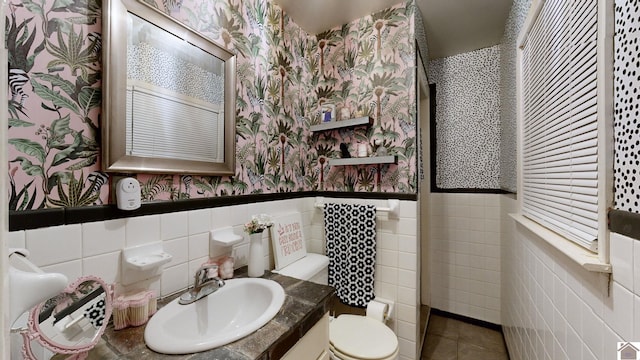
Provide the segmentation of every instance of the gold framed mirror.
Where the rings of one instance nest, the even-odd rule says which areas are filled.
[[[138,0],[106,0],[103,9],[103,53],[104,77],[102,122],[103,170],[109,172],[164,173],[215,175],[235,175],[235,55],[182,23]]]

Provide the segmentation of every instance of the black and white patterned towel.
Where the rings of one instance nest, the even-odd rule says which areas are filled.
[[[104,299],[101,299],[86,309],[84,313],[84,317],[88,319],[91,324],[97,329],[103,325],[105,317],[106,307],[106,303]]]
[[[364,307],[374,298],[374,280],[376,249],[376,213],[375,206],[369,205],[347,204],[325,204],[324,211],[324,218],[326,241],[326,253],[329,259],[329,285],[334,287],[338,298],[344,303],[351,306]]]

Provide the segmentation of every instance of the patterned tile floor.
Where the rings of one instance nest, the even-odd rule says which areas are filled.
[[[510,360],[504,344],[502,332],[437,315],[431,314],[428,324],[426,338],[422,350],[421,360]]]

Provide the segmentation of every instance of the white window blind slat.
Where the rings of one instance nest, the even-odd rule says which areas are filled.
[[[596,179],[544,179],[542,180],[533,178],[528,180],[523,184],[534,183],[546,184],[555,185],[572,185],[578,187],[584,187],[597,188],[597,183]]]
[[[569,229],[565,223],[557,221],[557,220],[551,217],[546,216],[545,212],[531,213],[535,216],[541,224],[556,232],[573,241],[580,244],[581,240],[579,239],[587,238],[594,235],[592,233],[579,230],[579,227],[573,227]]]
[[[588,238],[595,235],[590,231],[582,231],[583,226],[572,226],[575,222],[569,219],[565,222],[560,222],[555,218],[547,214],[545,210],[532,208],[528,215],[537,219],[537,221],[558,233],[579,244],[581,238]]]
[[[594,104],[597,104],[597,93],[595,83],[597,78],[595,73],[592,73],[590,77],[581,83],[573,86],[578,89],[576,94],[572,94],[570,98],[565,98],[559,105],[547,111],[547,115],[531,124],[529,126],[539,126],[543,123],[549,128],[546,133],[532,134],[530,138],[525,141],[525,146],[529,146],[533,143],[537,143],[541,137],[552,137],[554,133],[560,132],[564,131],[569,124],[567,121],[567,116],[571,115],[573,118],[595,114],[596,110]],[[574,99],[583,99],[584,102],[575,108],[571,114],[566,105],[578,101]],[[562,112],[556,113],[552,111],[559,108]]]
[[[582,208],[593,211],[597,211],[597,204],[593,202],[591,197],[585,194],[576,194],[568,193],[565,191],[560,191],[554,190],[547,188],[531,187],[527,187],[527,190],[534,192],[542,196],[550,196],[556,198],[560,201],[565,202],[568,200],[574,200],[583,203]]]
[[[555,132],[551,135],[540,140],[536,143],[523,147],[529,153],[525,156],[531,159],[531,160],[540,156],[548,156],[545,154],[553,155],[557,153],[570,151],[584,146],[578,144],[583,142],[588,146],[594,138],[594,132],[597,136],[597,127],[592,124],[586,124],[588,125],[578,126],[575,129]],[[586,120],[597,118],[597,114],[593,114],[588,118],[582,120]],[[572,149],[569,148],[562,150],[571,145],[576,145],[577,147]],[[572,124],[568,124],[567,127],[572,127]]]
[[[573,157],[569,159],[559,159],[554,161],[540,162],[536,164],[532,164],[524,168],[524,171],[528,173],[543,172],[563,172],[572,165],[583,164],[593,164],[593,162],[597,161],[597,154],[591,156],[577,157]]]
[[[594,132],[597,136],[597,127],[596,129],[585,127],[578,128],[583,130],[568,131],[563,133],[558,133],[556,140],[552,138],[545,142],[537,145],[531,146],[524,148],[530,153],[525,156],[526,159],[536,155],[545,156],[545,145],[549,152],[554,151],[553,154],[557,152],[570,152],[592,145],[593,143],[597,143],[597,139],[594,139]],[[597,119],[597,116],[592,116]]]
[[[575,23],[572,27],[572,38],[574,44],[582,42],[592,41],[595,40],[597,32],[597,11],[597,7],[584,6],[583,12],[577,14],[570,19]]]
[[[559,148],[553,150],[546,153],[540,153],[536,155],[528,156],[528,160],[529,166],[538,166],[538,163],[543,163],[546,161],[556,161],[561,159],[565,159],[568,152],[568,150],[564,148]],[[597,150],[590,147],[587,147],[583,149],[578,149],[573,153],[575,157],[580,157],[584,156],[597,154]]]
[[[571,109],[568,106],[571,100],[569,95],[569,91],[568,87],[563,87],[564,90],[560,90],[556,92],[547,94],[539,94],[540,101],[546,103],[534,104],[529,105],[535,110],[528,114],[532,120],[531,124],[528,126],[535,127],[544,126],[545,122],[550,119],[553,119],[555,114],[566,114]],[[561,83],[566,83],[570,80],[562,78]],[[535,94],[531,95],[535,97]]]
[[[546,216],[542,218],[552,224],[562,226],[554,230],[572,239],[579,234],[583,235],[587,238],[593,238],[597,237],[597,223],[584,217],[579,216],[575,213],[568,217],[561,216],[566,212],[562,210],[542,203],[528,203],[531,210],[524,215],[529,216],[538,212],[543,212]],[[553,222],[549,221],[549,219],[556,220]]]
[[[585,232],[590,232],[582,227],[592,227],[591,232],[597,234],[597,221],[593,218],[597,213],[597,204],[593,204],[587,201],[582,201],[583,197],[579,198],[568,199],[540,193],[536,193],[532,200],[526,199],[523,204],[525,206],[524,213],[529,214],[534,208],[542,209],[547,212],[549,216],[554,216],[558,221],[570,219],[574,222],[581,224],[580,229]],[[567,216],[568,211],[571,215]]]
[[[597,234],[597,222],[592,219],[594,213],[598,211],[592,212],[578,208],[576,202],[569,204],[562,204],[558,202],[550,202],[540,198],[539,198],[534,201],[528,203],[531,207],[546,211],[547,215],[556,219],[559,223],[563,223],[574,227],[581,232]],[[571,216],[565,216],[569,208],[571,211]],[[567,229],[570,233],[572,229]],[[588,228],[592,225],[593,229]]]
[[[567,193],[571,193],[576,196],[580,196],[584,195],[588,196],[588,200],[587,198],[580,197],[581,201],[589,202],[593,200],[593,196],[597,194],[597,188],[583,187],[574,186],[566,185],[558,185],[550,184],[546,183],[538,184],[534,182],[528,182],[525,187],[533,191],[543,191],[547,190],[555,192]]]

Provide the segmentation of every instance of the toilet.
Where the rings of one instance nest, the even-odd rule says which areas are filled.
[[[329,331],[331,358],[337,360],[394,360],[398,358],[398,339],[394,332],[383,323],[370,317],[358,315],[342,314],[330,322]],[[328,284],[328,268],[329,260],[327,256],[307,252],[305,256],[286,266],[274,272],[279,274],[326,285]]]

